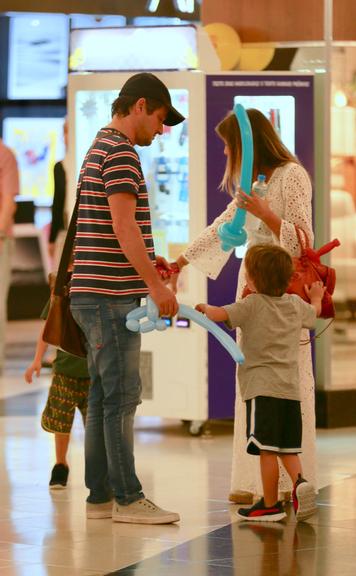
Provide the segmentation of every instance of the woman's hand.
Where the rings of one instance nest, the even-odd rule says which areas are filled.
[[[169,281],[169,286],[175,295],[176,294],[178,289],[178,284],[179,272],[177,272],[172,274],[171,275]]]
[[[170,266],[173,271],[171,274],[169,282],[169,286],[174,293],[176,294],[178,289],[178,282],[179,274],[184,266],[188,265],[189,261],[181,254],[177,259],[176,261],[170,263]]]
[[[252,190],[250,195],[246,194],[240,188],[236,198],[237,206],[249,212],[261,220],[279,239],[280,235],[281,223],[282,222],[280,217],[272,211],[266,198],[261,198],[257,193]]]
[[[268,201],[264,198],[261,198],[257,193],[252,190],[251,195],[247,194],[240,189],[239,190],[236,199],[238,207],[243,209],[252,214],[264,222],[268,217],[271,212]]]
[[[172,272],[171,271],[170,265],[167,260],[163,257],[159,255],[156,255],[156,265],[157,271],[165,284],[169,283]]]

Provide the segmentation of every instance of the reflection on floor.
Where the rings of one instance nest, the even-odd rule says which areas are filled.
[[[48,489],[49,474],[54,460],[53,437],[40,428],[40,413],[45,401],[50,377],[48,369],[32,387],[23,383],[23,371],[29,360],[29,346],[20,346],[15,356],[13,345],[18,340],[30,342],[38,328],[38,323],[15,325],[16,330],[10,331],[12,351],[9,355],[5,373],[0,379],[0,451],[1,455],[0,484],[0,576],[102,576],[110,574],[144,576],[298,576],[354,576],[356,561],[355,533],[356,525],[356,429],[318,430],[319,503],[317,516],[307,523],[297,525],[289,508],[287,523],[274,525],[237,523],[235,513],[236,507],[227,503],[231,462],[232,422],[211,422],[209,434],[199,437],[191,437],[180,422],[140,417],[136,423],[136,459],[138,472],[148,497],[165,507],[179,511],[182,519],[179,525],[165,526],[142,526],[114,524],[109,520],[85,520],[85,499],[87,492],[83,484],[83,428],[79,417],[75,420],[70,447],[70,475],[67,489],[51,493]]]
[[[301,576],[354,576],[356,555],[354,548],[355,544],[356,514],[350,502],[345,501],[345,494],[355,497],[356,491],[356,476],[341,483],[332,489],[326,488],[321,490],[318,500],[318,516],[306,522],[296,523],[291,505],[288,506],[288,518],[284,523],[270,523],[236,522],[221,528],[148,559],[112,573],[116,576],[180,576],[184,574],[191,576]]]

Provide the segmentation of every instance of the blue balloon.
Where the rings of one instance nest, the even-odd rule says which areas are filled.
[[[242,147],[241,170],[240,187],[246,194],[250,194],[251,190],[253,166],[253,139],[251,125],[247,114],[243,106],[237,103],[234,108],[234,112],[237,118],[240,129]],[[236,246],[240,246],[246,243],[247,235],[244,227],[246,216],[246,210],[238,208],[235,213],[234,217],[230,222],[226,222],[220,225],[218,229],[218,235],[221,241],[221,246],[224,251],[228,251]]]
[[[167,327],[165,320],[159,317],[157,306],[149,295],[146,300],[147,304],[142,307],[138,307],[127,314],[126,319],[126,327],[131,331],[145,333],[156,329],[163,332]],[[147,316],[147,321],[141,323],[138,321]]]
[[[223,329],[200,312],[184,304],[180,304],[178,313],[184,317],[193,321],[207,330],[215,337],[231,356],[235,362],[240,364],[244,362],[244,357],[239,347],[233,338],[226,333]],[[167,326],[164,320],[158,316],[158,310],[153,300],[148,296],[146,305],[135,309],[128,313],[126,319],[126,326],[130,331],[145,333],[155,329],[160,330],[165,330]],[[148,317],[147,321],[140,323],[139,320]]]

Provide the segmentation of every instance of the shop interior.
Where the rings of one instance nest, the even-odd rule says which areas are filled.
[[[234,504],[229,503],[233,419],[215,418],[209,422],[161,417],[156,414],[138,415],[135,426],[135,454],[145,489],[165,507],[178,506],[182,520],[179,526],[122,525],[106,520],[87,521],[85,516],[84,455],[84,428],[77,414],[71,436],[69,484],[66,491],[48,491],[48,475],[54,456],[53,438],[41,429],[40,418],[51,380],[51,369],[45,366],[30,388],[22,376],[33,357],[40,324],[39,316],[49,293],[47,276],[53,265],[47,250],[53,191],[53,165],[64,158],[63,122],[70,109],[76,113],[72,175],[77,175],[81,157],[96,128],[94,120],[106,121],[107,110],[114,94],[112,85],[103,90],[78,89],[69,107],[68,76],[83,65],[80,51],[76,50],[68,65],[72,32],[93,29],[159,26],[202,26],[196,19],[171,17],[9,12],[0,14],[0,136],[17,154],[21,180],[14,231],[15,241],[9,299],[5,371],[0,378],[0,482],[2,489],[0,512],[0,575],[11,576],[102,576],[112,574],[146,576],[233,576],[353,576],[355,563],[354,541],[355,459],[356,335],[356,41],[273,42],[242,42],[233,29],[220,24],[204,26],[216,51],[210,57],[210,71],[247,74],[272,73],[313,74],[315,127],[314,220],[317,247],[336,237],[342,245],[331,253],[330,261],[336,272],[335,319],[314,344],[317,402],[324,406],[326,397],[346,393],[344,404],[337,404],[335,418],[320,417],[317,433],[318,515],[312,522],[296,524],[291,506],[285,524],[237,524]],[[194,176],[194,191],[189,186],[192,172],[188,157],[191,122],[200,123],[203,110],[193,112],[188,87],[172,87],[172,98],[193,118],[165,135],[141,156],[151,187],[156,246],[170,260],[189,241],[190,207],[198,215],[195,234],[205,225],[205,211],[193,193],[199,185],[199,177]],[[290,119],[295,115],[295,102],[285,95],[278,101],[266,96],[245,96],[244,104],[264,107],[292,151],[295,144],[295,129]],[[152,357],[143,351],[144,404],[149,405],[157,378],[152,376]],[[176,359],[187,344],[187,324],[181,323]],[[182,277],[183,288],[203,291],[206,286],[192,278]],[[178,373],[191,368],[177,360],[169,371],[170,385]],[[178,404],[165,379],[161,382],[168,401]],[[188,10],[202,2],[165,2]],[[270,3],[262,2],[259,12],[270,11]],[[163,2],[144,2],[152,10]],[[203,138],[193,140],[195,153]],[[325,329],[328,323],[321,320],[319,330]],[[228,0],[220,0],[221,12]],[[192,394],[198,388],[188,383]],[[191,373],[191,381],[202,376]],[[130,74],[126,62],[120,65]]]

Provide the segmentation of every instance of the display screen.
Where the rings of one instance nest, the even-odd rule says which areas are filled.
[[[295,100],[294,96],[286,95],[256,95],[252,96],[242,95],[234,97],[234,104],[238,103],[242,104],[245,108],[253,108],[257,109],[265,115],[270,121],[279,135],[285,146],[294,154],[295,152]]]
[[[54,164],[58,161],[63,159],[65,154],[63,135],[64,118],[41,118],[35,117],[31,118],[9,117],[3,120],[3,140],[15,153],[19,167],[20,179],[20,194],[34,200],[37,205],[47,206],[52,204],[54,185],[53,174]]]
[[[189,242],[189,171],[188,120],[174,127],[165,126],[163,134],[156,137],[150,146],[144,147],[137,146],[149,195],[154,239],[156,252],[169,259],[174,252],[172,245]],[[98,130],[108,124],[111,120],[111,105],[119,91],[100,91],[77,91],[75,105],[76,131],[76,166],[78,175],[82,161]],[[170,89],[172,104],[188,119],[188,89]]]
[[[234,104],[239,103],[243,105],[245,109],[252,108],[258,109],[261,112],[269,119],[285,146],[294,154],[295,152],[295,100],[294,96],[284,95],[261,95],[247,96],[234,96]],[[247,250],[247,245],[235,247],[235,254],[237,258],[243,258]]]
[[[68,17],[61,14],[32,14],[19,14],[10,18],[9,37],[8,99],[59,99],[65,97],[65,88],[67,84],[68,54]]]

